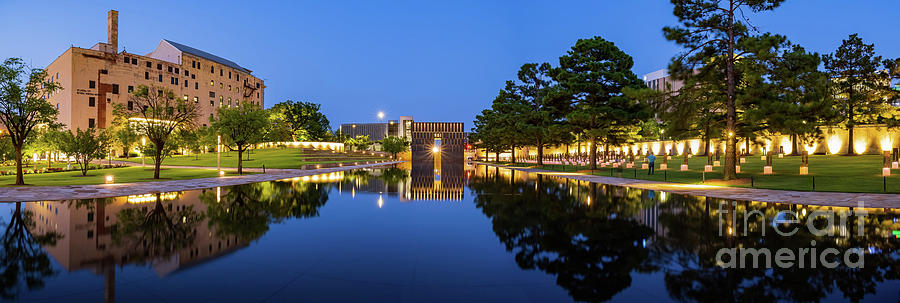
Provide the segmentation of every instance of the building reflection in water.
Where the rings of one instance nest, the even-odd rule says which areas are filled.
[[[872,297],[881,282],[900,279],[896,273],[900,265],[900,240],[892,232],[900,229],[900,212],[896,209],[865,209],[862,234],[856,234],[857,219],[852,215],[844,226],[837,219],[832,222],[820,218],[813,221],[817,229],[831,231],[833,235],[815,236],[804,224],[816,210],[841,212],[850,208],[744,201],[731,201],[625,188],[479,165],[469,183],[476,206],[492,221],[494,232],[522,269],[537,269],[556,276],[558,285],[566,289],[574,300],[594,302],[609,300],[631,286],[633,274],[661,274],[670,299],[678,301],[720,301],[729,298],[739,301],[820,301],[834,294],[852,302]],[[851,268],[842,263],[837,268],[815,267],[763,268],[724,268],[718,265],[716,255],[721,249],[740,248],[768,249],[773,252],[783,248],[795,252],[810,247],[813,239],[819,252],[832,247],[838,251],[838,258],[843,258],[844,252],[863,248],[864,268]],[[781,210],[790,210],[799,215],[800,223],[774,223]],[[790,237],[779,236],[774,229],[777,225],[788,231],[797,226],[798,232]],[[728,213],[721,217],[721,236],[718,209],[721,202]]]
[[[105,300],[112,303],[115,294],[115,268],[130,265],[145,265],[151,267],[159,277],[163,277],[233,252],[247,246],[267,232],[270,224],[288,218],[318,217],[318,209],[328,200],[328,189],[312,182],[290,179],[285,180],[192,191],[149,194],[115,198],[25,203],[26,211],[36,224],[28,231],[33,234],[58,234],[56,241],[42,245],[43,249],[67,271],[89,270],[105,278]],[[310,180],[337,180],[335,175],[310,176]]]
[[[400,166],[381,168],[361,169],[341,174],[341,181],[333,186],[341,193],[354,195],[358,192],[378,193],[394,197],[401,201],[462,201],[464,197],[464,190],[471,172],[466,165],[461,163],[451,165],[445,164],[435,168],[433,162],[408,162],[406,167]],[[468,165],[470,170],[474,167]]]

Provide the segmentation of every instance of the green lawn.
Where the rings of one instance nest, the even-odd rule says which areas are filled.
[[[802,157],[785,156],[781,159],[773,157],[773,175],[762,175],[765,162],[758,156],[746,156],[746,163],[742,164],[740,178],[752,179],[752,184],[741,184],[732,186],[804,191],[863,192],[876,193],[900,193],[900,170],[893,170],[893,176],[885,178],[881,177],[882,167],[882,157],[877,155],[849,156],[827,156],[815,155],[809,157],[809,176],[798,175]],[[640,161],[636,162],[635,169],[619,169],[599,168],[593,174],[620,177],[686,183],[702,183],[704,176],[703,170],[708,161],[705,155],[689,159],[689,171],[679,171],[682,161],[682,157],[675,157],[668,162],[669,171],[658,171],[661,159],[657,158],[657,171],[655,175],[647,175],[647,170],[642,170]],[[559,171],[587,170],[587,167],[578,167],[558,165],[544,165],[543,169]],[[714,172],[704,174],[707,179],[722,179],[722,167],[714,167]],[[520,163],[507,165],[524,166],[533,166],[533,164],[524,164]],[[724,156],[720,159],[724,164]]]
[[[336,153],[317,151],[313,152],[294,148],[255,149],[250,153],[245,152],[243,166],[250,168],[261,168],[264,164],[266,168],[281,168],[300,169],[302,165],[309,164],[342,163],[375,160],[387,160],[386,158],[374,156],[349,153]],[[216,167],[216,152],[196,155],[176,156],[165,159],[162,165]],[[221,167],[237,167],[237,151],[222,152]],[[126,159],[117,159],[141,164],[141,157]],[[154,161],[148,157],[145,162],[150,166]]]
[[[106,176],[110,175],[114,176],[114,183],[124,183],[177,180],[217,177],[216,170],[200,169],[165,169],[161,170],[161,179],[156,180],[152,179],[153,175],[153,171],[152,167],[124,167],[120,168],[93,170],[88,170],[88,176],[81,176],[81,171],[74,171],[53,173],[35,174],[26,174],[24,177],[26,184],[37,186],[53,186],[76,185],[104,184]],[[12,186],[15,181],[15,175],[9,175],[5,176],[0,176],[0,186]],[[237,171],[226,171],[227,175],[235,175]]]

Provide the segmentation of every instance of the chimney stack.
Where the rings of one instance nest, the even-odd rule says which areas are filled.
[[[108,42],[107,42],[114,51],[117,52],[118,46],[118,11],[114,10],[110,10],[108,13]]]

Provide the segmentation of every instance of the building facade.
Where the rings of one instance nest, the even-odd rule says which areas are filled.
[[[413,162],[432,162],[437,167],[442,164],[456,164],[463,163],[464,152],[467,142],[463,122],[411,122],[411,143],[410,148]]]
[[[63,89],[52,94],[48,100],[59,110],[58,122],[64,124],[70,129],[105,128],[113,122],[113,110],[116,104],[132,106],[129,101],[132,92],[141,85],[158,87],[172,91],[176,97],[195,102],[199,109],[197,125],[209,125],[218,108],[249,103],[264,107],[265,85],[262,80],[252,75],[252,71],[224,58],[169,40],[162,40],[154,51],[144,55],[118,51],[118,12],[112,9],[108,14],[108,42],[98,43],[89,49],[70,47],[47,67],[49,81],[58,83]]]
[[[413,120],[413,116],[402,116],[397,120],[388,120],[387,122],[369,123],[345,123],[340,125],[340,131],[344,134],[350,137],[365,136],[369,136],[370,141],[376,141],[381,140],[387,137],[403,137],[411,141],[410,133]]]

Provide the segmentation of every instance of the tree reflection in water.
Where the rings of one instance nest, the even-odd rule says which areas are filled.
[[[62,239],[62,235],[55,232],[49,232],[41,234],[36,233],[35,228],[34,213],[22,209],[21,202],[15,202],[15,209],[5,227],[0,243],[2,250],[0,254],[0,298],[11,300],[17,298],[20,290],[26,291],[44,288],[44,279],[58,274],[52,267],[48,254],[42,249],[41,245],[55,245],[56,241]],[[26,289],[22,290],[19,284],[24,282]]]
[[[195,228],[203,218],[203,214],[194,210],[193,205],[186,205],[173,209],[164,207],[163,200],[158,192],[152,206],[121,209],[117,215],[118,221],[112,232],[113,243],[119,246],[129,247],[129,256],[133,261],[140,263],[156,259],[163,259],[175,254],[178,250],[192,245],[196,236]]]
[[[820,301],[837,290],[846,300],[859,301],[874,293],[881,282],[898,279],[898,240],[889,233],[900,228],[896,212],[871,210],[864,223],[864,234],[856,235],[854,217],[849,218],[847,230],[835,229],[839,232],[833,236],[816,237],[803,225],[799,225],[798,233],[790,237],[779,236],[770,224],[780,210],[793,210],[803,214],[801,221],[814,210],[841,209],[787,204],[739,202],[728,211],[740,214],[755,210],[764,212],[766,220],[764,225],[758,215],[751,218],[744,236],[744,226],[732,226],[733,234],[719,236],[719,202],[733,202],[629,189],[484,167],[480,167],[469,185],[475,197],[475,203],[492,222],[494,231],[508,250],[514,252],[517,264],[524,269],[539,269],[557,277],[557,284],[565,288],[574,299],[580,301],[607,301],[631,285],[631,273],[662,273],[670,299],[681,301]],[[810,240],[816,240],[818,252],[830,247],[839,249],[842,260],[844,250],[860,247],[866,250],[864,268],[849,268],[843,265],[829,270],[820,264],[815,268],[756,268],[726,269],[716,265],[716,255],[720,248],[767,248],[774,252],[781,248],[791,249],[796,255],[799,248],[811,247]],[[815,226],[825,229],[827,222],[818,218]],[[739,216],[735,219],[742,224],[744,218]]]
[[[315,217],[319,215],[318,209],[328,201],[328,191],[325,186],[306,182],[290,182],[274,181],[270,182],[249,184],[228,187],[217,191],[210,190],[200,195],[200,199],[207,207],[206,215],[209,219],[208,224],[220,234],[234,236],[243,241],[249,241],[257,239],[267,232],[270,224],[278,222],[285,219]]]

